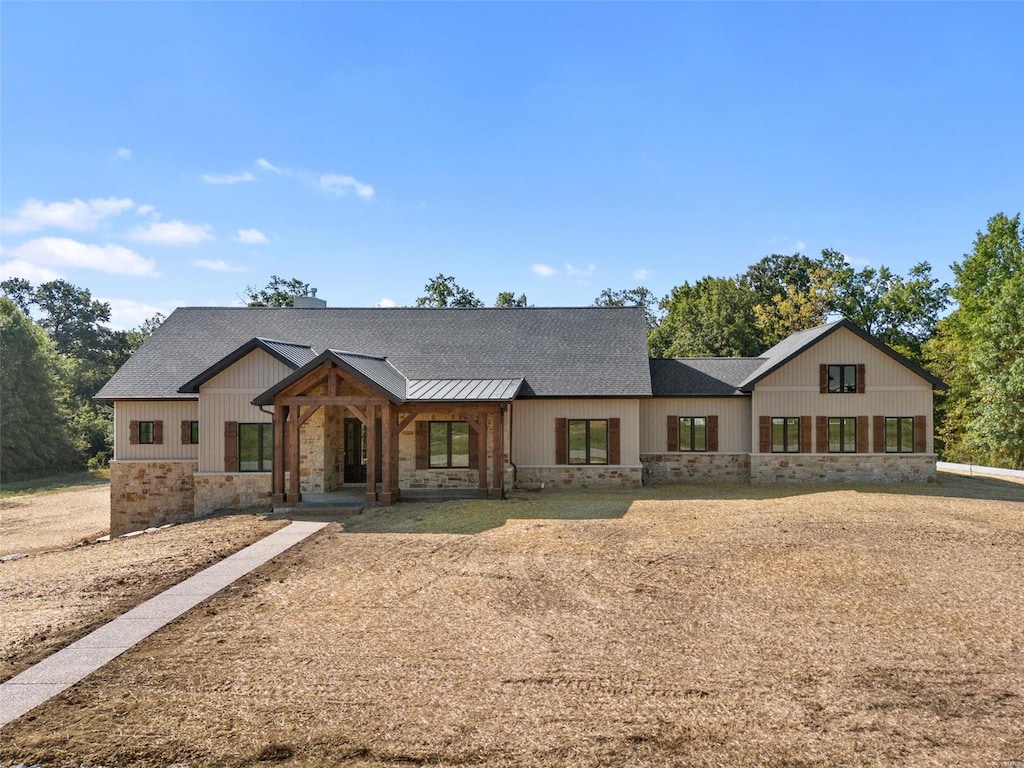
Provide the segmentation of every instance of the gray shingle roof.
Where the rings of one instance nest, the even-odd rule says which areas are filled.
[[[178,390],[183,393],[198,393],[200,386],[254,350],[261,349],[267,352],[280,361],[294,370],[304,365],[316,356],[316,352],[307,345],[296,344],[261,338],[256,337],[248,341],[181,386]]]
[[[761,358],[676,358],[672,359],[650,359],[652,391],[655,396],[718,396],[741,395],[739,385],[764,362]]]
[[[408,379],[525,379],[519,396],[596,396],[639,397],[651,395],[644,313],[638,308],[593,308],[439,309],[389,308],[359,309],[229,308],[191,308],[176,309],[96,396],[99,400],[184,398],[178,389],[256,337],[280,340],[318,350],[344,349],[373,357],[384,357]]]

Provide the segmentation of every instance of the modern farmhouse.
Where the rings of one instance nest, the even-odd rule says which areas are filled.
[[[644,313],[637,308],[343,309],[314,305],[291,308],[183,308],[175,310],[95,397],[115,407],[115,455],[111,465],[111,527],[114,534],[254,504],[293,505],[307,495],[359,488],[366,502],[391,503],[413,488],[469,489],[482,497],[499,498],[511,487],[633,487],[648,483],[817,481],[925,481],[935,476],[931,394],[946,385],[845,319],[795,334],[755,358],[649,359]]]

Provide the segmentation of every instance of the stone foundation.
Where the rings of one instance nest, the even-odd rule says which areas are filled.
[[[752,483],[761,484],[780,482],[817,482],[821,481],[844,482],[933,482],[936,477],[935,454],[751,454],[750,475]]]
[[[110,533],[114,536],[151,527],[188,520],[193,517],[195,491],[193,477],[198,468],[198,461],[180,460],[146,461],[116,460],[110,462]]]
[[[639,488],[642,484],[642,466],[560,465],[556,466],[519,466],[517,470],[517,488],[535,488],[542,484],[547,488],[614,488],[618,489]]]
[[[746,483],[750,481],[750,453],[732,453],[674,452],[642,454],[641,461],[646,471],[647,483],[651,485],[732,482]]]
[[[240,473],[197,473],[193,476],[195,489],[193,517],[198,517],[223,509],[271,508],[272,480],[271,473],[258,473],[254,472]]]

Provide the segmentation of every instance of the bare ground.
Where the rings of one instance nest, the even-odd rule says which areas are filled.
[[[732,766],[1018,765],[1024,758],[1024,494],[1015,484],[953,477],[928,488],[757,488],[726,486],[624,494],[539,495],[515,501],[405,505],[346,518],[232,586],[77,686],[7,727],[0,736],[0,761],[67,766],[381,766],[414,765],[561,766]]]
[[[32,553],[65,548],[84,542],[91,542],[109,532],[109,484],[73,487],[62,491],[6,497],[0,500],[0,556],[23,553]]]

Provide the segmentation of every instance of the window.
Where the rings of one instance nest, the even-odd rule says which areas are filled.
[[[771,421],[771,452],[777,453],[800,452],[800,417],[773,417]]]
[[[913,453],[915,448],[914,441],[914,417],[885,417],[885,453]]]
[[[462,421],[431,421],[429,425],[429,468],[468,468],[470,464],[470,432],[469,423]]]
[[[857,380],[857,372],[858,366],[850,364],[844,364],[840,365],[827,365],[827,393],[857,393],[858,389]]]
[[[199,421],[190,421],[188,428],[188,440],[189,444],[199,444]]]
[[[678,443],[678,451],[708,451],[707,417],[679,417],[678,428],[679,432]]]
[[[242,472],[267,472],[272,470],[273,450],[273,423],[239,423],[238,428],[238,470]]]
[[[140,421],[138,424],[138,442],[141,444],[155,444],[155,422],[151,421]]]
[[[829,417],[828,422],[828,452],[837,453],[856,452],[857,447],[856,440],[856,433],[857,419],[853,417]]]
[[[568,464],[608,464],[608,419],[568,419]]]

